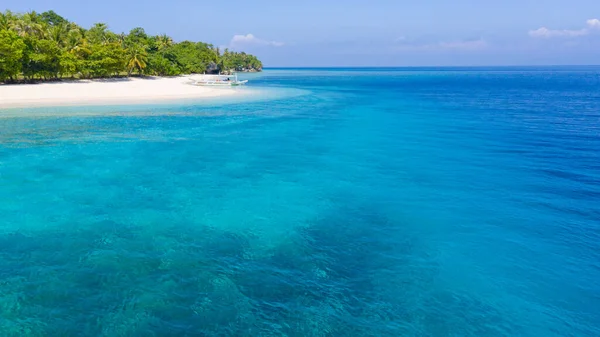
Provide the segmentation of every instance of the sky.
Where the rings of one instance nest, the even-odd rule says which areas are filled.
[[[265,0],[243,1],[166,0],[126,1],[109,0],[97,1],[67,0],[2,0],[0,10],[7,9],[17,12],[33,10],[42,12],[50,9],[86,28],[97,22],[106,23],[112,31],[126,32],[135,27],[143,27],[148,34],[169,34],[175,41],[190,40],[207,42],[225,48],[252,53],[259,57],[267,67],[388,66],[480,66],[503,65],[585,65],[600,64],[600,0],[389,0]]]

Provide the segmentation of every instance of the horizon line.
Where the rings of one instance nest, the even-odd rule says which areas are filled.
[[[410,66],[264,66],[263,69],[333,69],[337,69],[360,68],[364,69],[405,68],[503,68],[526,67],[600,67],[600,64],[588,64],[556,65],[538,65],[533,64],[529,65],[460,65],[446,65],[440,66],[432,65]]]

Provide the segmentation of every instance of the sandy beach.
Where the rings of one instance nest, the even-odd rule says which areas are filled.
[[[0,85],[0,108],[52,106],[79,105],[131,104],[183,99],[194,99],[211,98],[237,94],[241,92],[232,88],[208,87],[195,86],[188,84],[190,76],[180,76],[167,78],[156,77],[103,79],[93,80],[80,80],[34,84]]]

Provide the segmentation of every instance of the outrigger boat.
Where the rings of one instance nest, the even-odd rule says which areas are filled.
[[[246,84],[249,81],[245,80],[239,81],[236,73],[232,75],[207,75],[205,74],[201,75],[197,78],[191,78],[191,84],[195,85],[204,86],[238,86]]]

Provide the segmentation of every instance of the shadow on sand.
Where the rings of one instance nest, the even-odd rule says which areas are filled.
[[[22,85],[45,84],[50,84],[73,83],[84,83],[105,82],[109,83],[120,82],[125,82],[133,80],[131,79],[152,80],[158,80],[165,77],[151,76],[144,76],[134,75],[128,77],[124,76],[105,78],[79,79],[73,79],[69,78],[57,79],[42,80],[38,79],[32,80],[25,80],[13,82],[9,82],[5,83],[0,82],[0,86],[3,85]]]

